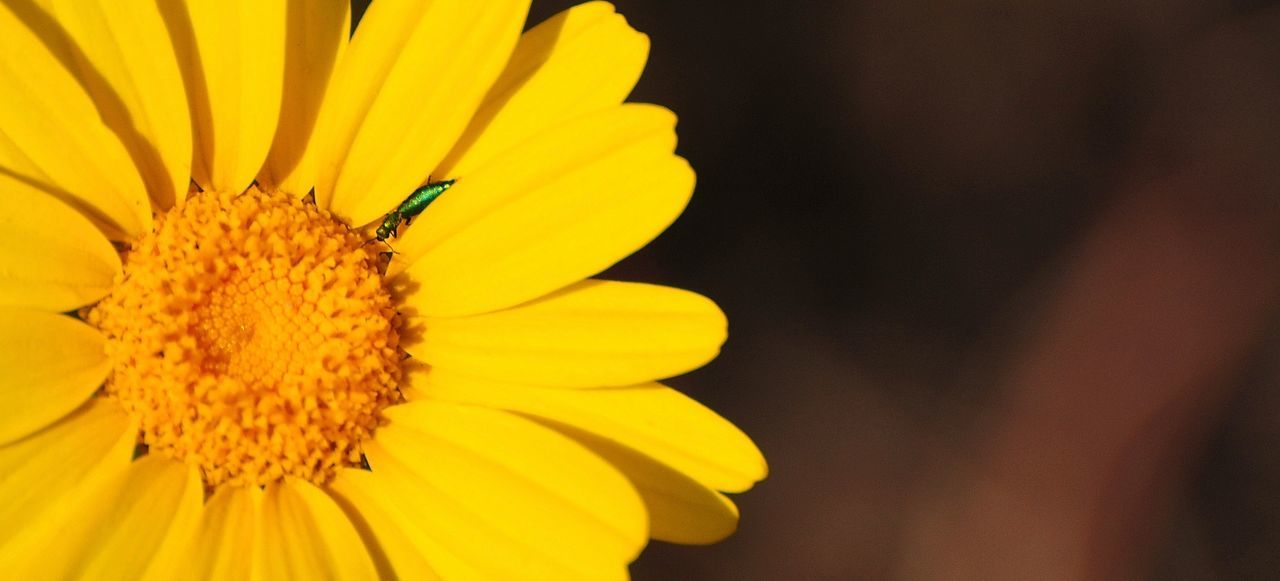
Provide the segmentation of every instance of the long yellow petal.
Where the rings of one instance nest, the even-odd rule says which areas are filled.
[[[143,577],[144,572],[162,570],[175,564],[181,541],[192,538],[203,512],[204,484],[198,470],[167,458],[154,456],[135,461],[132,473],[116,499],[102,503],[112,508],[112,512],[97,529],[98,534],[110,535],[113,543],[95,545],[95,555],[84,560],[93,564],[85,567],[85,578],[118,579],[135,579]]]
[[[767,475],[767,465],[761,452],[740,429],[703,405],[671,388],[654,383],[607,389],[579,390],[535,387],[476,379],[437,368],[409,373],[409,397],[440,400],[507,410],[566,424],[634,449],[716,490],[743,492]]]
[[[322,167],[317,185],[317,202],[357,225],[368,223],[390,210],[427,179],[461,134],[509,57],[519,37],[529,6],[529,0],[378,0],[364,16],[322,106],[320,126],[324,136],[326,165]]]
[[[104,123],[119,137],[142,174],[155,205],[163,210],[171,207],[178,196],[185,195],[189,185],[192,153],[191,123],[184,86],[173,47],[156,0],[52,0],[55,16],[77,48],[74,54],[76,65],[74,71],[97,105]]]
[[[675,376],[701,366],[716,356],[727,334],[725,316],[712,301],[694,293],[672,288],[642,284],[589,280],[517,308],[470,317],[422,319],[423,337],[405,343],[407,351],[431,366],[481,378],[536,385],[586,388],[630,385]]]
[[[110,363],[105,353],[105,340],[97,330],[72,318],[58,314],[14,308],[0,308],[0,411],[0,444],[11,442],[40,430],[79,407],[100,387],[110,370]]]
[[[203,485],[198,471],[165,457],[149,456],[134,462],[125,470],[71,504],[62,519],[26,524],[30,536],[26,548],[31,556],[27,561],[6,569],[6,573],[18,578],[138,579],[151,567],[153,559],[171,536],[187,535],[200,510],[203,499]]]
[[[289,4],[286,38],[288,42],[285,57],[285,80],[281,115],[271,150],[259,179],[266,188],[275,187],[299,197],[305,196],[314,186],[318,155],[306,155],[314,142],[312,138],[320,106],[336,67],[349,42],[351,10],[350,2],[330,2],[293,2]]]
[[[544,558],[472,517],[454,503],[432,491],[400,463],[390,458],[383,458],[377,473],[349,474],[349,481],[357,486],[365,497],[379,499],[374,504],[380,508],[390,525],[403,533],[401,539],[410,547],[399,547],[399,551],[409,550],[429,564],[431,571],[441,579],[479,580],[484,579],[556,579],[561,570],[542,564]],[[479,554],[483,547],[501,547],[504,559],[489,562],[487,554]],[[453,538],[443,529],[461,524]],[[406,494],[410,494],[409,502],[396,502]],[[400,573],[401,559],[393,561]],[[513,566],[508,559],[518,561]],[[431,496],[423,496],[424,489]]]
[[[159,2],[181,66],[194,130],[195,150],[193,177],[204,189],[239,192],[248,187],[262,168],[272,144],[280,114],[285,70],[287,0],[184,0]]]
[[[270,484],[266,489],[259,517],[261,535],[259,549],[255,555],[255,577],[263,580],[284,579],[308,579],[373,580],[378,578],[377,571],[353,524],[331,498],[309,483],[297,481]]]
[[[430,581],[439,579],[406,530],[395,523],[390,513],[398,511],[397,500],[378,487],[377,479],[365,470],[348,469],[342,471],[329,486],[329,491],[351,520],[361,536],[378,570],[379,577],[383,579],[408,579]]]
[[[112,239],[123,239],[150,229],[152,217],[151,207],[142,178],[121,141],[104,125],[92,100],[70,71],[74,63],[64,62],[66,42],[48,13],[32,3],[0,3],[0,185],[17,180],[59,198],[86,215]]]
[[[0,186],[0,306],[15,306],[58,312],[69,311],[101,299],[110,291],[121,268],[120,258],[113,246],[87,218],[60,201],[21,182],[9,182]]]
[[[609,3],[596,1],[575,6],[545,21],[523,35],[504,71],[452,151],[436,171],[441,176],[454,177],[465,176],[494,156],[545,130],[575,117],[622,103],[639,79],[648,56],[649,44],[648,37],[632,29]]]
[[[54,425],[22,440],[0,447],[0,499],[0,523],[26,523],[22,526],[0,526],[0,565],[21,558],[21,546],[31,541],[24,540],[31,529],[26,526],[50,519],[56,522],[66,517],[66,507],[87,490],[93,490],[128,466],[136,443],[137,435],[123,409],[113,402],[95,399]]]
[[[666,109],[645,105],[625,105],[580,118],[541,135],[464,177],[405,231],[405,239],[392,244],[401,253],[392,262],[392,273],[409,263],[406,275],[417,290],[407,295],[407,304],[424,316],[458,316],[494,311],[534,299],[600,272],[647,244],[676,219],[687,203],[694,187],[695,176],[685,160],[673,155],[675,117]]]
[[[248,579],[253,571],[255,546],[259,541],[257,537],[259,510],[263,494],[262,490],[256,487],[222,487],[208,500],[195,534],[180,563],[180,578],[198,580]]]
[[[190,544],[199,532],[204,512],[205,489],[201,474],[195,468],[187,468],[188,473],[184,495],[170,521],[164,539],[157,547],[144,574],[136,577],[148,581],[165,581],[179,577],[188,564],[185,560]]]
[[[702,545],[719,542],[736,531],[740,513],[730,499],[681,473],[643,454],[600,436],[565,426],[550,424],[555,428],[569,435],[620,470],[637,489],[645,503],[650,518],[652,538],[673,543]]]
[[[632,486],[609,465],[567,437],[525,419],[497,411],[418,401],[387,410],[391,424],[379,430],[375,441],[366,448],[373,474],[397,499],[400,525],[407,525],[440,546],[422,548],[443,579],[463,578],[453,567],[461,565],[484,574],[485,578],[565,579],[618,578],[648,540],[647,518],[641,501]]]

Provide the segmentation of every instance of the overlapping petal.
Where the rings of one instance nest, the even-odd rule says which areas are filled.
[[[6,411],[0,415],[0,444],[11,442],[40,430],[79,407],[100,387],[110,370],[110,363],[104,350],[105,340],[96,330],[72,318],[58,314],[14,308],[0,308],[0,408]]]
[[[392,244],[400,254],[391,262],[391,275],[407,266],[407,305],[423,316],[464,316],[510,307],[539,297],[600,272],[644,246],[675,220],[688,202],[696,178],[686,162],[675,155],[675,116],[665,109],[644,105],[625,105],[587,116],[544,133],[503,155],[463,179],[436,202]]]
[[[396,498],[379,486],[379,480],[368,471],[356,469],[346,469],[329,485],[329,491],[351,520],[359,532],[377,568],[380,577],[386,579],[420,579],[424,581],[440,579],[417,547],[424,546],[435,546],[428,536],[415,533],[398,525],[391,515],[400,511],[399,504]]]
[[[0,189],[13,182],[20,182],[59,198],[86,215],[112,239],[123,239],[149,230],[152,221],[151,206],[141,176],[121,141],[104,125],[92,100],[70,70],[74,63],[65,62],[67,41],[48,32],[55,27],[48,13],[34,3],[17,4],[0,2]]]
[[[289,2],[286,37],[285,78],[281,115],[271,150],[259,179],[261,185],[301,197],[309,193],[314,185],[319,160],[316,154],[307,155],[308,149],[313,149],[317,115],[336,68],[348,44],[351,22],[351,7],[349,2],[296,2]]]
[[[675,469],[710,488],[731,492],[745,491],[768,474],[762,453],[743,432],[731,423],[696,401],[668,387],[654,383],[606,389],[577,390],[539,387],[483,380],[442,369],[434,368],[409,373],[409,397],[448,401],[508,410],[565,424],[631,448]]]
[[[257,539],[259,512],[262,501],[263,491],[256,487],[221,487],[207,502],[195,532],[184,552],[179,570],[181,578],[196,580],[248,579],[253,571],[254,550]]]
[[[647,541],[647,520],[642,503],[632,486],[608,464],[567,437],[528,421],[502,412],[420,401],[389,409],[390,425],[379,430],[375,441],[366,448],[373,474],[385,491],[399,499],[391,516],[417,540],[426,540],[419,548],[443,578],[470,578],[479,573],[483,578],[572,579],[625,578],[627,565]]]
[[[498,77],[518,40],[530,0],[379,0],[369,8],[347,50],[322,105],[318,129],[323,163],[316,186],[316,201],[356,225],[366,224],[392,209],[431,174],[469,122],[494,80]]]
[[[334,500],[309,483],[287,480],[267,486],[264,496],[259,519],[258,545],[255,551],[255,579],[320,579],[329,578],[347,580],[378,579],[372,558],[363,549],[359,534]]]
[[[128,466],[136,440],[136,433],[123,410],[115,403],[96,399],[49,427],[24,439],[0,447],[0,499],[0,522],[23,524],[19,526],[0,527],[0,567],[24,560],[33,538],[28,533],[45,522],[60,523],[77,517],[71,510],[78,497],[101,486]]]
[[[53,197],[21,182],[9,182],[0,186],[0,306],[23,307],[51,311],[68,311],[96,301],[108,293],[121,269],[121,261],[114,247],[92,223],[80,213]]]
[[[159,551],[174,545],[173,539],[187,537],[197,520],[203,498],[203,485],[197,471],[171,459],[152,456],[134,462],[100,486],[91,488],[68,507],[70,518],[42,521],[27,528],[29,558],[4,570],[15,578],[138,579],[150,570]]]
[[[640,493],[649,514],[652,538],[669,542],[685,544],[710,544],[724,539],[736,530],[739,518],[737,507],[724,495],[646,455],[621,445],[604,436],[593,434],[560,424],[550,423],[551,426],[571,436],[622,472]]]
[[[140,171],[155,205],[163,210],[171,207],[177,198],[187,192],[190,176],[192,152],[192,131],[185,90],[174,49],[160,12],[160,4],[152,0],[45,0],[52,4],[53,14],[68,36],[71,56],[75,63],[73,71],[92,97],[105,123],[121,140]]]
[[[422,319],[422,336],[404,347],[416,358],[432,366],[481,378],[537,385],[587,388],[630,385],[677,375],[697,368],[714,358],[727,335],[725,316],[712,301],[692,292],[644,284],[589,280],[520,307],[471,317]]]
[[[284,82],[286,44],[287,0],[180,0],[159,3],[181,67],[194,131],[195,149],[192,177],[204,189],[239,192],[247,188],[258,174],[272,145],[280,115]]]
[[[537,134],[578,116],[621,104],[639,79],[648,56],[648,37],[631,28],[609,3],[596,1],[572,7],[533,28],[522,36],[506,68],[490,90],[483,103],[449,155],[435,171],[442,177],[465,177],[495,156]]]

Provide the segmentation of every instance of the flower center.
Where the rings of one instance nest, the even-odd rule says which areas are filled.
[[[378,270],[376,248],[314,205],[279,194],[262,192],[255,187],[242,194],[197,193],[158,220],[154,231],[137,240],[126,257],[123,281],[87,317],[105,334],[114,370],[105,387],[107,396],[117,399],[138,422],[147,447],[201,468],[209,485],[262,485],[289,475],[323,484],[341,467],[360,465],[360,443],[379,426],[381,409],[399,400],[402,355],[398,348],[398,318]]]

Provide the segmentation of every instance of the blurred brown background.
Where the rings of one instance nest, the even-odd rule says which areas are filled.
[[[715,298],[731,316],[731,342],[712,366],[671,382],[745,428],[770,458],[771,478],[738,499],[744,515],[739,533],[712,548],[653,544],[632,569],[636,579],[776,580],[879,579],[1280,579],[1280,572],[1280,187],[1280,3],[1257,0],[913,0],[832,2],[613,0],[634,26],[654,39],[650,65],[632,100],[661,103],[680,114],[681,151],[699,172],[699,190],[685,215],[667,234],[609,275],[691,288]],[[534,0],[533,23],[577,2]]]

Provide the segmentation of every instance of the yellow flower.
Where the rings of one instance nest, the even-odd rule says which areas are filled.
[[[620,579],[649,538],[685,543],[713,543],[735,530],[738,511],[723,492],[743,492],[766,475],[764,459],[746,436],[718,415],[655,381],[687,372],[714,358],[725,337],[725,318],[711,300],[672,288],[588,279],[653,239],[679,215],[693,190],[694,173],[675,152],[675,116],[660,107],[622,103],[643,70],[649,42],[603,1],[575,7],[521,35],[529,0],[377,0],[351,36],[348,3],[274,0],[23,0],[0,5],[0,493],[0,569],[13,578],[291,578]],[[414,189],[433,180],[456,179],[454,186],[384,245],[372,229]]]

